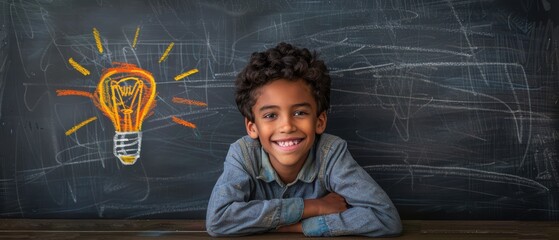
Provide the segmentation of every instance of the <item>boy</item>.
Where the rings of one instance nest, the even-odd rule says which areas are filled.
[[[209,201],[206,222],[207,232],[213,236],[237,236],[271,231],[292,232],[301,232],[308,236],[327,236],[350,235],[383,236],[400,234],[402,227],[397,211],[384,191],[355,161],[347,150],[345,141],[337,137],[323,133],[326,127],[330,93],[330,79],[324,62],[317,59],[317,54],[285,43],[281,43],[265,52],[253,53],[249,63],[238,75],[236,81],[236,103],[245,120],[247,135],[231,145],[224,164],[224,171],[216,183]]]

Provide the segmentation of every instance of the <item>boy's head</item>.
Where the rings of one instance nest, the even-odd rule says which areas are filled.
[[[280,43],[277,47],[252,55],[250,62],[237,77],[236,86],[236,99],[239,110],[245,117],[245,124],[247,132],[252,138],[259,140],[263,148],[269,156],[270,162],[283,181],[291,182],[294,177],[293,173],[297,173],[302,167],[314,143],[316,135],[324,132],[326,125],[326,112],[329,107],[330,80],[324,62],[317,59],[316,53],[312,53],[305,49],[300,49],[285,43]]]
[[[330,86],[331,80],[326,66],[323,61],[318,59],[318,54],[305,48],[298,48],[283,42],[278,44],[275,48],[271,48],[263,52],[257,52],[253,53],[247,66],[237,75],[236,84],[236,100],[237,106],[242,115],[250,121],[254,122],[254,117],[252,109],[256,101],[259,88],[276,80],[280,79],[291,80],[291,81],[302,80],[311,88],[312,94],[317,104],[317,115],[328,110],[330,103]]]

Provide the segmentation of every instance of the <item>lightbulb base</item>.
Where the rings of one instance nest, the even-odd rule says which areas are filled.
[[[125,165],[133,165],[137,160],[140,156],[141,145],[142,133],[138,131],[139,132],[120,132],[116,131],[113,139],[114,143],[113,152],[116,157],[119,158],[120,162]]]

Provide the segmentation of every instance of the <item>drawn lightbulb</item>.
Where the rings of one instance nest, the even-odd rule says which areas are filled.
[[[115,66],[104,71],[100,79],[95,95],[97,107],[113,122],[115,129],[113,152],[116,157],[125,165],[133,165],[140,156],[142,135],[141,131],[142,123],[154,105],[156,93],[156,83],[151,73],[132,64],[124,63],[113,63]]]

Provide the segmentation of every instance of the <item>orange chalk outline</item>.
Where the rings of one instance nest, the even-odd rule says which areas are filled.
[[[204,107],[208,105],[204,102],[198,101],[187,99],[177,97],[173,97],[172,102],[180,104],[194,105]]]
[[[137,27],[134,38],[132,46],[132,48],[135,48],[138,40],[140,29],[140,27]]]
[[[93,99],[93,94],[88,92],[76,90],[69,90],[59,89],[61,90],[56,90],[57,96],[80,96],[87,97]]]
[[[75,132],[82,127],[97,119],[97,117],[92,117],[76,125],[67,131],[65,133],[66,136],[68,136]]]
[[[124,63],[112,63],[119,66],[107,69],[102,75],[95,94],[99,102],[94,102],[97,106],[114,124],[117,131],[129,131],[129,129],[141,129],[143,121],[155,104],[154,104],[156,93],[156,83],[154,78],[151,73],[132,64]],[[121,126],[121,121],[119,114],[115,112],[118,109],[112,107],[116,100],[117,95],[107,96],[106,93],[116,90],[114,88],[106,90],[106,88],[111,88],[111,84],[105,83],[111,81],[110,77],[114,74],[126,74],[130,76],[127,78],[134,78],[139,77],[147,81],[148,88],[151,88],[147,96],[140,95],[138,101],[143,102],[146,107],[137,107],[141,110],[135,113],[136,122],[132,125]],[[144,82],[142,88],[146,85]]]
[[[196,125],[195,124],[181,119],[174,116],[172,116],[172,121],[174,121],[174,122],[184,126],[187,127],[192,128],[196,128]]]
[[[174,46],[174,42],[171,42],[159,60],[159,63],[163,62],[167,57],[169,53],[173,47]]]
[[[192,69],[188,71],[183,73],[176,76],[175,77],[174,79],[177,81],[182,79],[186,77],[199,72],[199,70],[197,69]]]
[[[85,68],[78,63],[72,58],[68,58],[70,59],[68,60],[71,66],[76,70],[81,73],[85,76],[89,75],[90,73],[90,71]]]
[[[95,28],[93,28],[93,33],[97,48],[100,53],[103,53],[103,48],[101,42],[99,31]]]

